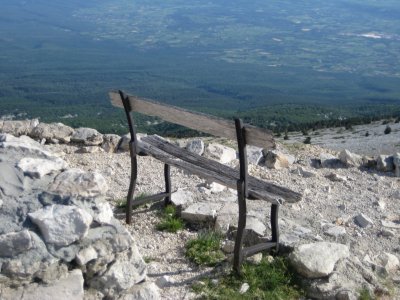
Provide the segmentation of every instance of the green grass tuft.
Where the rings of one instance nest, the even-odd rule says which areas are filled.
[[[172,205],[167,205],[164,209],[162,214],[161,216],[161,220],[159,224],[157,224],[156,228],[161,231],[165,231],[173,233],[175,233],[180,230],[184,228],[184,224],[183,220],[176,215],[176,208]]]
[[[197,284],[193,286],[193,290],[201,296],[201,299],[268,299],[272,300],[277,299],[281,300],[294,299],[298,299],[305,295],[304,291],[296,284],[294,275],[288,267],[288,262],[283,258],[276,258],[273,262],[269,263],[265,258],[259,265],[255,265],[247,263],[242,265],[242,275],[237,275],[233,272],[226,276],[221,276],[218,281],[218,284],[212,283],[210,279],[203,280],[203,284]],[[248,283],[250,287],[246,293],[240,295],[239,290],[243,283]]]
[[[359,291],[359,295],[358,300],[372,300],[375,298],[371,296],[369,290],[365,288],[364,288]]]
[[[126,208],[127,204],[127,199],[125,198],[123,199],[117,200],[116,203],[116,207],[120,209],[122,209]],[[147,194],[143,192],[144,193],[140,193],[137,197],[134,198],[133,202],[134,204],[136,199],[137,200],[144,198],[143,197],[147,196]],[[138,207],[140,207],[139,205]]]
[[[199,265],[214,266],[224,260],[226,255],[221,251],[220,246],[222,238],[221,234],[214,231],[207,231],[199,234],[197,238],[189,241],[186,246],[186,256],[192,261]]]

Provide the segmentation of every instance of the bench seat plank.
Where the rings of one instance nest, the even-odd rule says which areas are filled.
[[[166,163],[180,168],[204,178],[218,182],[233,189],[237,189],[237,182],[240,178],[239,171],[233,169],[227,166],[212,160],[208,159],[176,146],[157,136],[148,136],[141,139],[139,143],[139,150],[158,159]],[[248,190],[250,198],[266,200],[274,204],[280,204],[284,202],[294,203],[300,201],[302,197],[302,195],[284,187],[262,181],[249,175],[248,186]]]
[[[130,95],[126,95],[129,99],[130,107],[131,111],[139,112],[146,115],[158,117],[168,122],[181,125],[198,131],[210,134],[215,136],[224,137],[229,139],[236,140],[236,134],[235,125],[233,121],[228,120],[196,112],[189,111],[184,109],[151,100]],[[275,142],[271,131],[246,124],[245,127],[246,143],[266,149],[275,148]],[[113,106],[124,108],[119,92],[113,91],[109,93]]]

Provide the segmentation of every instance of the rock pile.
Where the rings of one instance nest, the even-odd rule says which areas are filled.
[[[7,134],[0,134],[0,197],[1,201],[0,244],[0,299],[83,299],[84,294],[95,294],[97,299],[104,297],[112,299],[135,299],[133,295],[147,294],[156,299],[159,291],[153,285],[143,284],[146,278],[146,266],[130,234],[114,217],[110,204],[106,202],[104,196],[108,189],[104,178],[101,174],[88,172],[77,169],[70,169],[64,160],[45,150],[40,144],[25,136],[17,137]],[[49,139],[69,140],[64,131],[48,133],[43,125],[36,132],[44,132]],[[27,127],[18,122],[18,132],[26,132]],[[90,135],[90,141],[100,141],[94,135]],[[59,129],[64,127],[56,125]]]

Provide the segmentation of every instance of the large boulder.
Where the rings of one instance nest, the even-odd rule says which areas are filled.
[[[308,278],[321,278],[330,275],[333,271],[336,263],[341,259],[349,257],[349,249],[346,245],[326,242],[316,242],[318,243],[305,244],[295,247],[294,251],[290,254],[289,258],[292,264],[300,274]]]
[[[65,143],[66,143],[70,142],[72,134],[74,133],[74,129],[68,126],[61,123],[52,123],[48,124],[44,123],[41,123],[33,129],[31,133],[31,136],[35,138],[41,139],[45,139],[51,142],[55,141],[59,141]]]
[[[38,119],[34,119],[32,120],[23,120],[19,121],[9,120],[3,121],[2,132],[10,134],[14,136],[29,135],[30,135],[32,131],[39,123]]]
[[[94,146],[99,145],[103,143],[103,135],[96,130],[91,128],[85,128],[81,127],[81,128],[76,129],[72,136],[71,137],[71,141],[78,143],[84,143],[85,145]]]
[[[104,274],[91,282],[91,287],[96,288],[102,287],[100,288],[110,297],[115,297],[122,291],[130,289],[136,284],[144,280],[146,276],[147,272],[146,264],[145,263],[139,254],[136,246],[132,246],[129,250],[119,254],[115,263],[110,266]]]
[[[345,149],[340,152],[339,157],[340,161],[346,166],[351,167],[360,167],[363,163],[363,161],[362,156],[352,153],[349,150]]]
[[[11,152],[18,153],[26,157],[33,157],[51,159],[55,158],[56,156],[48,151],[44,149],[44,147],[39,143],[30,138],[31,137],[25,136],[15,137],[9,134],[0,134],[0,152],[3,148],[6,152],[11,153]]]
[[[28,230],[23,230],[19,232],[13,232],[1,235],[0,236],[0,257],[11,257],[19,254],[31,249],[33,245],[31,236]]]
[[[99,173],[95,172],[86,172],[79,169],[70,169],[66,171],[59,174],[54,180],[49,189],[50,192],[61,195],[75,195],[83,197],[94,197],[99,195],[103,195],[107,192],[108,188],[105,178]]]
[[[215,143],[210,143],[207,147],[205,151],[205,156],[220,162],[221,163],[226,164],[236,159],[236,153],[235,149],[219,144]]]
[[[118,135],[114,134],[106,134],[104,135],[103,136],[103,143],[101,146],[104,151],[110,153],[116,152],[118,148],[119,143],[121,139],[122,138]]]
[[[45,241],[56,246],[65,246],[81,239],[87,234],[93,219],[89,213],[79,208],[73,206],[57,205],[52,205],[44,208],[33,213],[28,214],[32,222],[38,226]]]

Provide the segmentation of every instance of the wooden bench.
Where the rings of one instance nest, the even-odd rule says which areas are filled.
[[[132,220],[132,210],[133,206],[164,199],[166,205],[170,203],[171,189],[170,166],[177,167],[203,178],[217,182],[231,188],[237,189],[238,197],[239,215],[238,228],[235,242],[233,268],[240,273],[240,265],[244,258],[264,250],[271,249],[278,250],[279,244],[278,212],[279,206],[285,202],[293,203],[301,200],[302,195],[287,188],[263,181],[248,175],[246,145],[249,144],[267,149],[275,148],[273,136],[270,131],[245,124],[239,119],[231,121],[167,105],[135,96],[128,95],[121,91],[111,91],[109,95],[114,106],[124,108],[127,117],[130,134],[131,177],[129,190],[127,198],[126,221],[129,225]],[[216,136],[237,140],[239,153],[240,171],[236,170],[217,162],[190,152],[172,144],[157,136],[147,136],[138,141],[135,127],[131,112],[136,112],[147,115],[159,117],[163,120]],[[271,241],[243,248],[243,237],[246,224],[246,199],[261,199],[271,203],[271,214],[270,218],[272,235]],[[165,191],[155,195],[149,196],[133,201],[133,197],[137,176],[137,155],[149,155],[163,162],[164,164]]]

